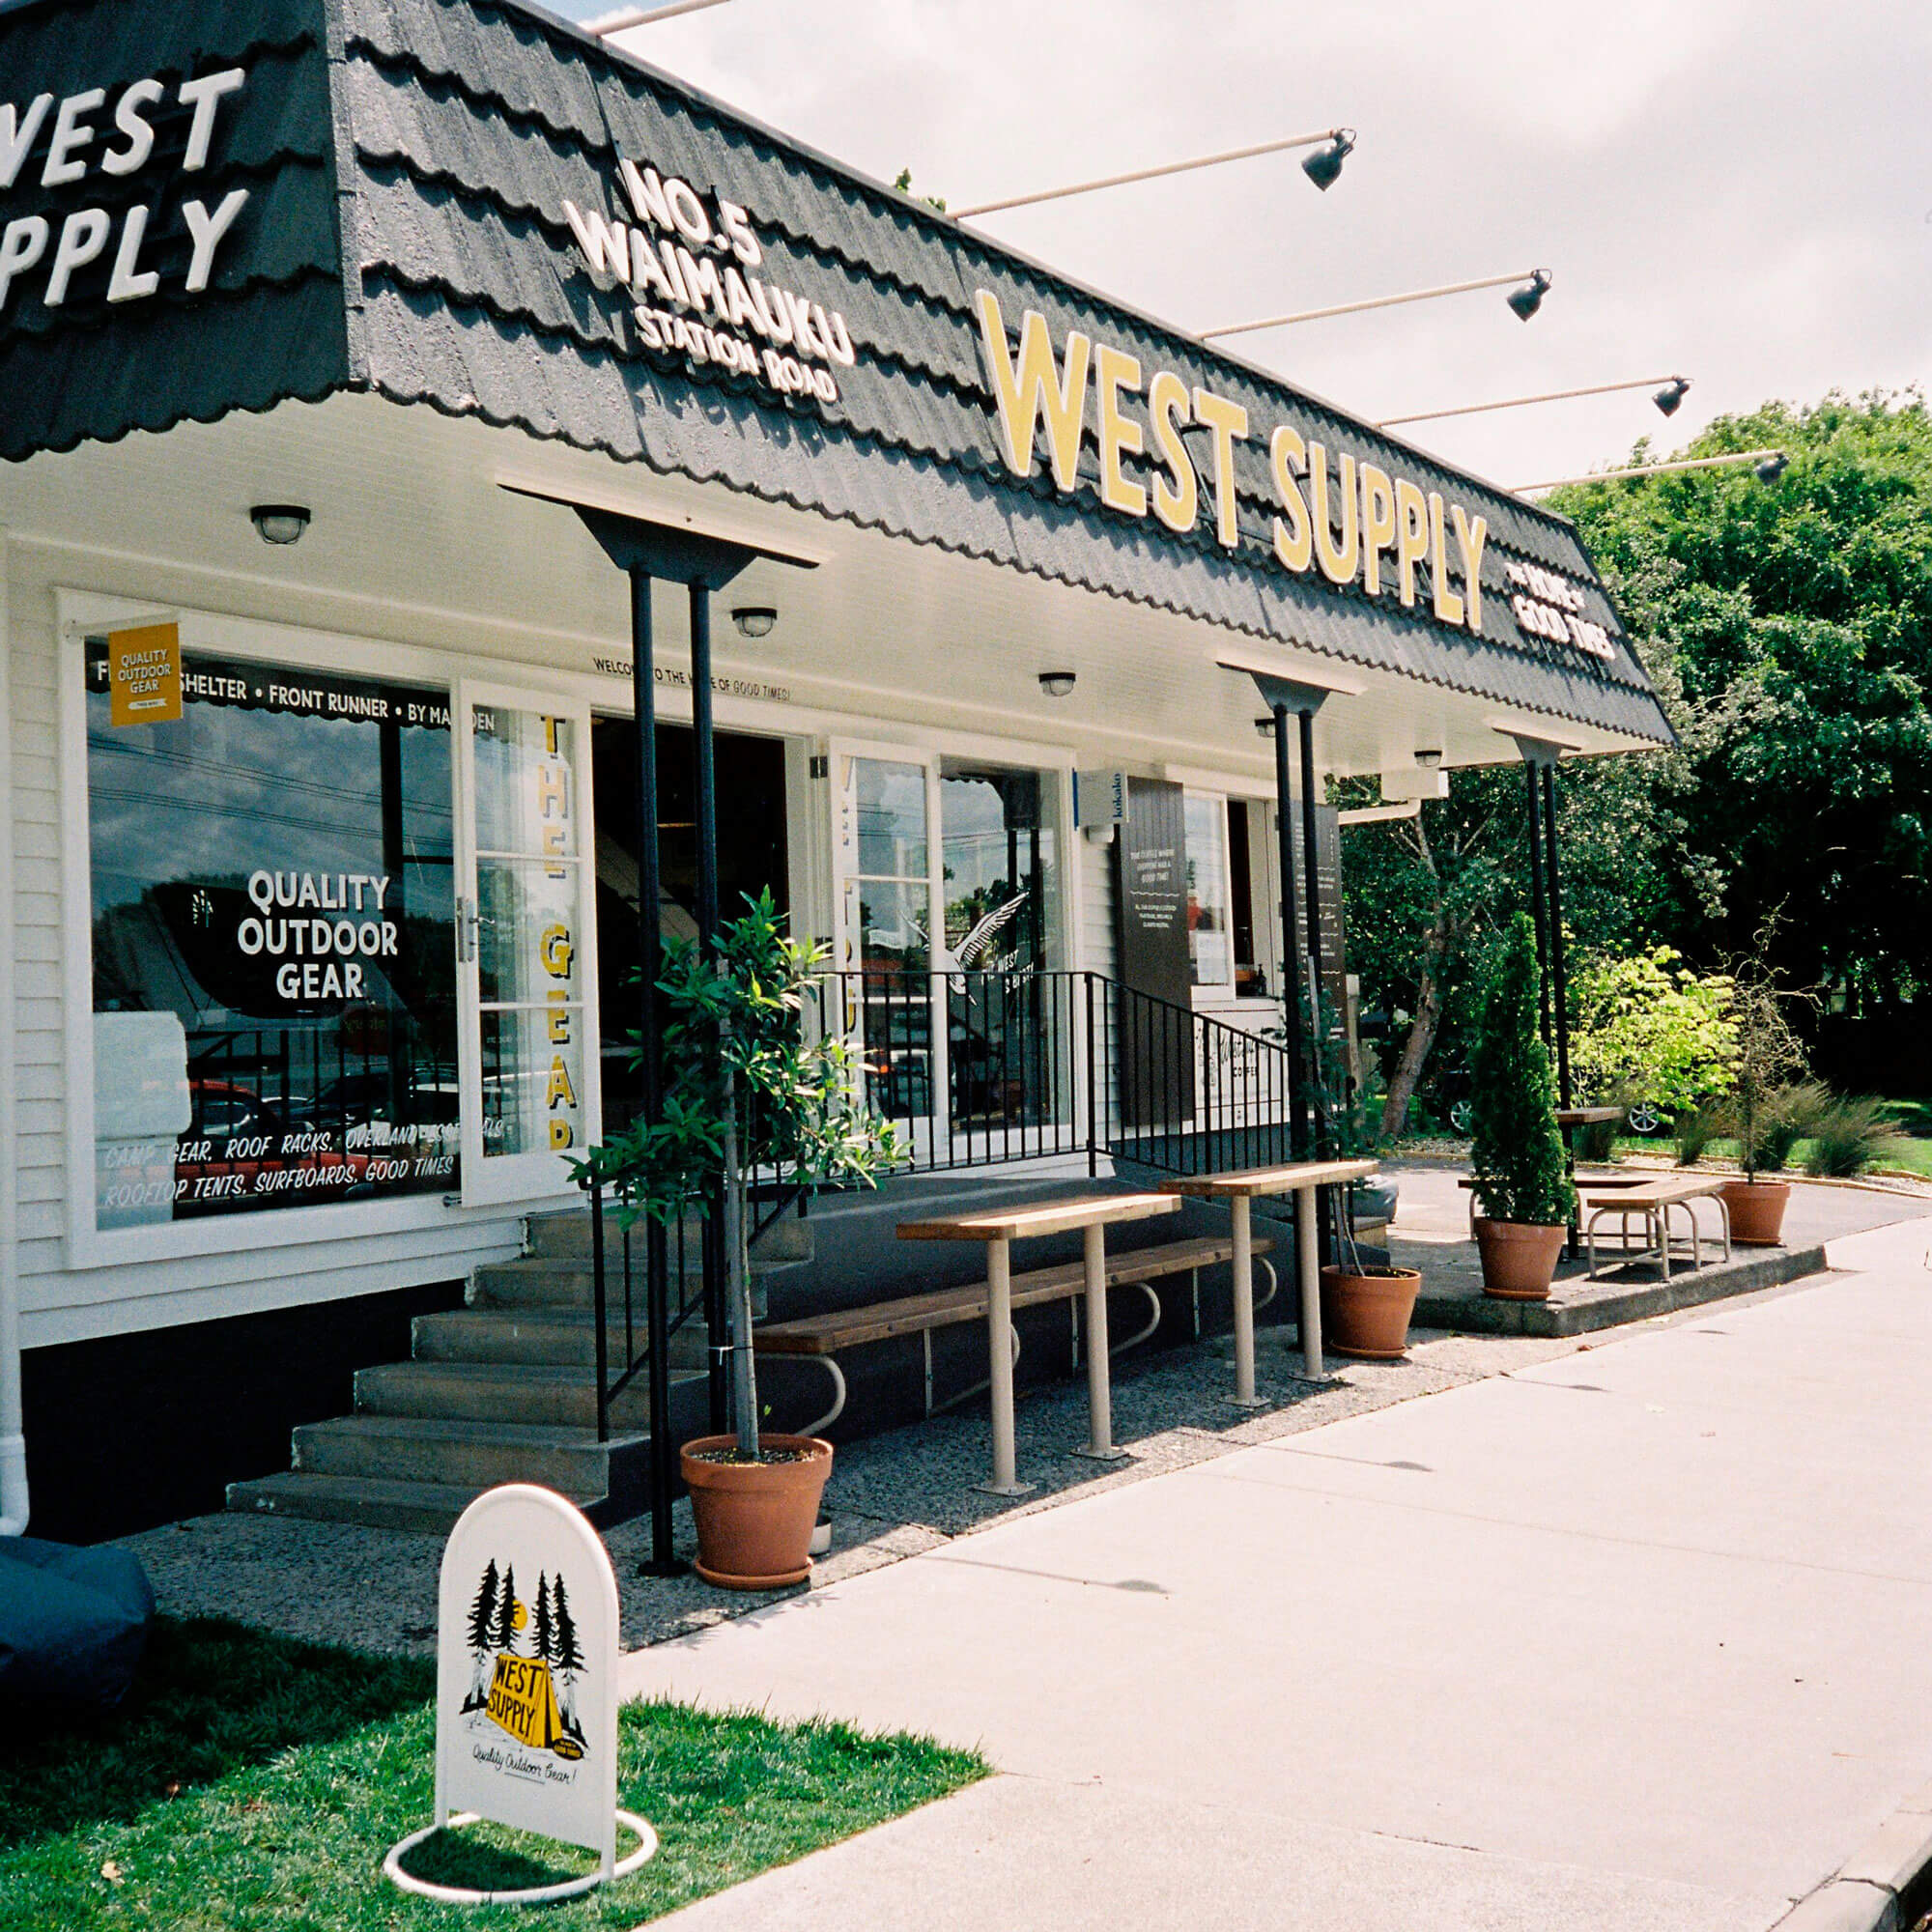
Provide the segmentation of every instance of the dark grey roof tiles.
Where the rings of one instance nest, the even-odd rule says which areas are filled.
[[[350,386],[468,414],[1225,627],[1642,738],[1667,739],[1661,712],[1568,523],[1454,470],[1267,375],[1039,267],[512,0],[85,0],[0,17],[0,65],[9,73],[107,76],[247,57],[252,76],[204,186],[250,185],[250,244],[221,260],[214,288],[190,314],[158,298],[138,317],[71,306],[55,337],[29,298],[0,320],[0,379],[36,397],[0,422],[0,455]],[[1242,546],[1232,555],[1214,539],[1211,483],[1204,481],[1201,524],[1185,538],[1101,509],[1090,486],[1070,499],[1005,466],[972,296],[992,289],[1013,327],[1027,308],[1133,353],[1248,408],[1254,434],[1235,458]],[[767,257],[759,274],[844,313],[860,353],[832,404],[786,402],[748,377],[702,381],[681,354],[643,352],[628,294],[589,274],[564,217],[564,200],[624,219],[615,166],[621,155],[746,206]],[[1268,431],[1282,420],[1483,512],[1489,522],[1483,638],[1273,563]],[[1586,582],[1586,611],[1618,640],[1610,665],[1520,634],[1509,610],[1504,566],[1515,555]],[[1091,406],[1080,469],[1091,485],[1099,461]],[[117,209],[145,188],[116,187]]]

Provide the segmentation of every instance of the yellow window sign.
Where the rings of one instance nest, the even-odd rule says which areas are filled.
[[[110,697],[110,724],[115,727],[178,721],[184,716],[179,627],[173,623],[134,628],[110,633],[107,639],[107,665]]]

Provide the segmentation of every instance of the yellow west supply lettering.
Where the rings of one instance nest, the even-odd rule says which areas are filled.
[[[1365,589],[1372,596],[1380,594],[1380,554],[1392,545],[1396,537],[1395,490],[1387,473],[1378,467],[1364,462],[1360,468],[1362,569]]]
[[[1198,518],[1198,480],[1179,430],[1193,421],[1189,389],[1178,375],[1166,370],[1156,372],[1149,387],[1149,409],[1155,447],[1166,473],[1154,476],[1152,497],[1155,514],[1166,527],[1179,534],[1191,531]]]
[[[1346,452],[1339,457],[1340,487],[1337,493],[1342,527],[1339,544],[1334,536],[1329,516],[1329,484],[1326,448],[1320,441],[1308,443],[1308,470],[1316,556],[1324,577],[1340,586],[1353,582],[1359,559],[1359,540],[1355,459]]]
[[[1412,608],[1415,601],[1415,565],[1426,557],[1428,550],[1428,521],[1426,501],[1420,489],[1406,478],[1398,478],[1395,485],[1398,528],[1397,545],[1399,594],[1404,607]]]
[[[1121,413],[1121,393],[1123,388],[1137,394],[1142,383],[1141,363],[1136,357],[1102,343],[1096,350],[1094,377],[1097,400],[1100,497],[1105,505],[1140,519],[1148,511],[1146,487],[1125,477],[1122,466],[1122,455],[1141,455],[1145,445],[1140,424]]]
[[[1004,320],[996,297],[982,288],[975,296],[985,358],[996,397],[1003,453],[1009,469],[1020,477],[1030,476],[1037,425],[1044,421],[1052,474],[1059,490],[1070,492],[1076,482],[1091,349],[1090,338],[1076,329],[1067,333],[1064,363],[1057,365],[1045,316],[1029,309],[1022,318],[1017,367],[1009,355]]]
[[[1192,396],[1196,420],[1211,431],[1217,535],[1222,546],[1232,549],[1238,545],[1237,496],[1234,470],[1233,442],[1248,436],[1249,418],[1245,408],[1197,385]]]
[[[1466,625],[1474,633],[1481,634],[1482,620],[1481,563],[1487,536],[1487,520],[1479,515],[1470,521],[1460,503],[1453,506],[1453,519],[1458,544],[1462,554]]]
[[[1439,621],[1459,626],[1463,620],[1463,602],[1449,586],[1445,556],[1444,503],[1440,492],[1431,492],[1428,498],[1431,551],[1432,597],[1434,614]]]
[[[1309,569],[1312,561],[1312,530],[1308,508],[1297,480],[1297,471],[1305,473],[1308,451],[1301,435],[1288,424],[1276,428],[1271,440],[1271,462],[1276,488],[1288,517],[1286,523],[1280,514],[1273,519],[1273,538],[1276,556],[1286,567],[1300,573]]]

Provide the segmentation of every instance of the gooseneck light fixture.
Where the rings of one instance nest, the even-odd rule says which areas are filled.
[[[749,639],[760,639],[770,635],[776,624],[778,613],[774,607],[749,605],[733,608],[730,614],[735,627],[741,635]]]
[[[1303,171],[1323,191],[1338,178],[1346,156],[1352,151],[1357,137],[1353,129],[1338,128],[1233,149],[1179,161],[1134,170],[1067,185],[950,211],[955,219],[966,219],[1017,208],[1033,206],[1152,179],[1161,178],[1297,148],[1325,144],[1302,162]]]
[[[1076,684],[1076,674],[1073,670],[1060,669],[1043,671],[1038,674],[1038,683],[1041,689],[1049,697],[1062,698],[1070,695]]]
[[[251,507],[249,517],[263,541],[276,547],[291,546],[299,541],[311,520],[310,510],[303,506],[289,504],[258,504]]]
[[[1383,419],[1376,426],[1382,429],[1579,398],[1645,388],[1661,382],[1667,385],[1655,391],[1652,401],[1664,415],[1673,415],[1690,385],[1690,380],[1680,375],[1664,378],[1653,377],[1548,392],[1480,404],[1407,414]]]
[[[1199,339],[1209,340],[1520,283],[1509,299],[1511,307],[1525,319],[1536,313],[1554,277],[1548,270],[1536,269],[1346,303],[1211,327],[1199,331]]]
[[[1548,270],[1537,269],[1532,271],[1526,284],[1513,291],[1506,299],[1509,307],[1520,320],[1526,322],[1538,312],[1553,279]]]
[[[1778,449],[1757,450],[1625,468],[1512,487],[1512,494],[1524,495],[1568,487],[1695,471],[1751,464],[1758,481],[1771,485],[1780,479],[1790,464],[1787,453]]]

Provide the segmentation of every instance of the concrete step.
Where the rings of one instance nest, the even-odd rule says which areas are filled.
[[[610,1442],[597,1443],[593,1428],[436,1419],[360,1413],[294,1430],[294,1467],[297,1472],[375,1478],[475,1489],[517,1480],[544,1484],[583,1504],[607,1494],[611,1456],[642,1446],[635,1435],[613,1436]]]
[[[456,1361],[589,1368],[595,1363],[595,1329],[590,1312],[541,1308],[516,1313],[493,1309],[467,1309],[414,1318],[412,1326],[413,1358],[418,1361]],[[606,1324],[615,1353],[622,1350],[623,1329],[621,1319]]]
[[[587,1208],[530,1216],[527,1224],[531,1258],[587,1262],[591,1254],[591,1218]],[[754,1244],[752,1257],[754,1269],[770,1269],[810,1261],[814,1254],[813,1222],[789,1210],[771,1225]],[[696,1272],[699,1266],[701,1222],[690,1217],[683,1223],[687,1272]],[[612,1270],[621,1252],[622,1232],[613,1210],[605,1215],[607,1253]],[[637,1223],[631,1233],[638,1266],[641,1267],[646,1233],[643,1222]],[[667,1230],[671,1268],[677,1268],[677,1229]]]
[[[594,1428],[596,1420],[595,1377],[591,1367],[459,1361],[413,1360],[358,1370],[355,1379],[356,1413],[438,1419]],[[629,1434],[648,1429],[649,1407],[644,1375],[640,1374],[619,1394],[611,1410],[611,1425]]]
[[[228,1486],[227,1508],[231,1511],[447,1535],[464,1509],[482,1492],[481,1488],[290,1471]]]

